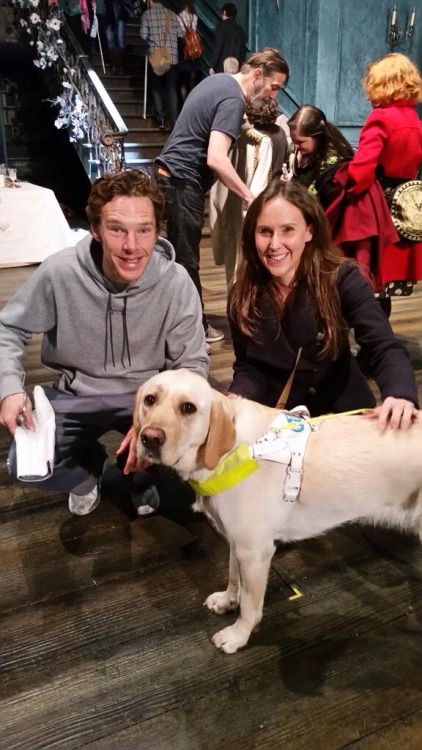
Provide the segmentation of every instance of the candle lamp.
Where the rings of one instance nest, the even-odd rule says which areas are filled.
[[[399,30],[397,18],[397,7],[396,3],[393,7],[389,28],[388,39],[390,44],[393,48],[404,43],[412,37],[415,25],[416,13],[416,6],[413,6],[410,16],[410,21],[403,32]]]

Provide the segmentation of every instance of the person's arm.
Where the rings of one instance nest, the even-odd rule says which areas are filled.
[[[232,381],[228,389],[228,395],[233,395],[242,396],[265,404],[267,388],[267,379],[264,373],[257,368],[256,364],[252,363],[249,358],[247,352],[248,337],[241,331],[229,312],[228,317],[232,339],[235,358],[233,365],[233,376]]]
[[[362,348],[366,360],[380,391],[382,405],[374,410],[373,416],[378,419],[380,428],[383,429],[388,426],[395,428],[409,426],[418,413],[418,397],[416,384],[408,352],[395,335],[388,320],[374,296],[368,283],[357,268],[351,268],[340,272],[338,286],[343,315],[350,327],[354,329],[356,341]]]
[[[217,176],[226,187],[240,197],[248,206],[255,198],[245,183],[241,180],[233,166],[229,156],[229,152],[232,142],[231,137],[225,133],[217,130],[212,130],[210,136],[207,154],[207,165]]]
[[[367,189],[374,183],[376,175],[376,169],[379,163],[380,157],[384,149],[388,139],[388,135],[382,118],[375,110],[368,118],[362,129],[359,140],[358,148],[355,155],[348,168],[350,183],[348,186],[348,195],[356,195]]]
[[[149,19],[146,13],[145,12],[142,16],[141,20],[140,33],[140,37],[144,40],[148,40],[149,36]]]
[[[0,400],[1,404],[0,421],[13,434],[19,417],[23,416],[24,422],[29,429],[33,429],[32,412],[30,401],[26,399],[24,386],[25,374],[23,363],[27,347],[32,337],[33,332],[42,333],[52,329],[55,323],[55,312],[54,293],[49,274],[45,269],[48,261],[44,261],[31,277],[2,309],[0,315]]]
[[[164,370],[186,368],[202,376],[207,378],[209,367],[209,359],[206,353],[205,333],[202,323],[202,308],[198,292],[191,279],[184,268],[178,267],[178,273],[176,278],[166,291],[169,299],[167,318],[168,327],[166,334],[166,353]]]

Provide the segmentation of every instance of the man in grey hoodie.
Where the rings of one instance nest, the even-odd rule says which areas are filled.
[[[102,177],[94,183],[88,202],[87,211],[92,233],[70,248],[54,254],[44,261],[27,282],[4,307],[0,314],[0,421],[13,435],[17,424],[25,424],[28,429],[34,430],[31,402],[24,390],[25,375],[22,364],[27,346],[33,333],[43,333],[41,361],[56,374],[53,387],[44,389],[55,411],[56,423],[56,458],[53,476],[45,481],[30,483],[43,489],[69,492],[69,510],[83,516],[96,507],[100,499],[100,480],[108,453],[98,439],[111,429],[126,434],[131,426],[135,393],[140,384],[161,370],[185,367],[207,377],[208,366],[199,295],[186,270],[175,262],[174,249],[168,241],[159,237],[165,201],[152,180],[135,169]],[[139,498],[135,505],[144,506],[155,492],[148,487],[144,477],[138,475]],[[14,471],[13,449],[10,462]]]

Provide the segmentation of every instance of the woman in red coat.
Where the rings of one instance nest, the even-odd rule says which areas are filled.
[[[422,124],[416,110],[417,103],[422,100],[422,78],[416,66],[403,54],[392,52],[369,65],[363,84],[365,92],[373,107],[361,131],[358,148],[353,160],[348,166],[348,178],[346,190],[347,202],[353,206],[374,184],[377,177],[383,188],[394,187],[406,181],[415,179],[422,162]],[[367,266],[368,274],[373,276],[375,285],[380,289],[392,282],[422,280],[422,244],[401,239],[397,242],[378,247],[378,257],[374,260],[369,242],[360,243],[355,256],[362,266]],[[394,284],[390,292],[394,294]]]

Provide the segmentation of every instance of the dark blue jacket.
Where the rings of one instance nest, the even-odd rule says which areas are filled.
[[[337,413],[358,408],[374,407],[376,401],[347,340],[337,358],[318,357],[322,341],[322,328],[314,306],[304,290],[298,286],[292,306],[286,306],[281,325],[269,316],[259,327],[259,342],[243,334],[229,315],[235,356],[233,381],[228,390],[267,405],[274,407],[293,368],[299,346],[303,348],[287,403],[289,409],[300,404],[306,405],[313,416],[331,412]],[[338,290],[346,328],[353,329],[366,364],[379,388],[382,400],[389,396],[406,399],[418,405],[417,389],[409,356],[405,348],[394,335],[388,320],[374,296],[369,285],[356,267],[345,264],[338,273]]]

